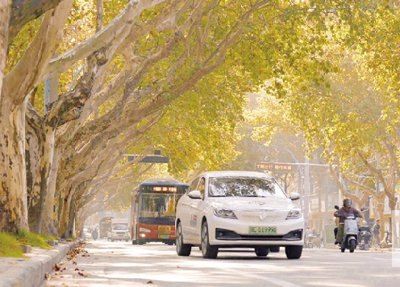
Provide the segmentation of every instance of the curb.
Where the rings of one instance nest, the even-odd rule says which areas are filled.
[[[24,254],[30,258],[0,258],[0,287],[40,287],[45,279],[45,273],[51,273],[54,265],[59,263],[66,254],[80,242],[76,241],[71,243],[61,243],[50,250],[47,250],[39,248],[32,248],[32,253]]]

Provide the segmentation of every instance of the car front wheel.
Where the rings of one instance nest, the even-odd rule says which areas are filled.
[[[255,248],[255,252],[258,257],[265,257],[267,256],[269,252],[268,248],[264,247],[257,247],[259,248]]]
[[[291,246],[286,246],[285,248],[285,252],[288,259],[299,259],[301,257],[302,253],[303,246],[300,246],[295,245]]]
[[[207,222],[204,222],[202,225],[201,238],[201,248],[202,254],[204,258],[209,258],[214,259],[217,257],[218,253],[218,248],[210,245],[209,240],[209,234]]]
[[[181,256],[189,256],[191,252],[191,246],[183,243],[183,238],[182,227],[181,222],[179,222],[177,227],[176,246],[176,250],[178,255]]]

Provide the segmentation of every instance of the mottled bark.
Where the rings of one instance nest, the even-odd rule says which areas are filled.
[[[23,26],[30,21],[39,17],[48,11],[56,7],[62,0],[12,0],[12,11],[11,15],[10,24],[9,34],[10,42],[14,38]]]
[[[49,177],[48,187],[44,200],[42,218],[42,232],[46,234],[53,235],[57,235],[56,218],[57,220],[56,211],[53,209],[57,206],[55,201],[56,183],[57,176],[59,164],[60,152],[57,148],[55,148],[53,157],[53,161],[51,167]]]
[[[1,97],[1,93],[2,89],[3,79],[5,75],[5,70],[7,54],[8,40],[9,27],[9,23],[11,8],[11,0],[2,0],[4,1],[0,1],[0,99]]]
[[[38,221],[40,217],[40,180],[41,182],[40,173],[40,150],[39,146],[40,146],[38,138],[37,129],[29,124],[27,124],[26,129],[26,152],[27,174],[27,185],[28,207],[28,215],[29,229],[34,232],[37,232],[39,223]]]
[[[59,6],[53,11],[45,15],[40,28],[35,38],[21,59],[11,72],[4,79],[0,104],[0,172],[0,208],[1,212],[0,229],[14,232],[22,228],[28,229],[27,182],[25,151],[25,113],[30,92],[32,91],[41,75],[48,63],[62,37],[62,31],[70,10],[73,0],[63,0]]]
[[[27,188],[26,179],[25,144],[25,114],[26,102],[20,105],[14,105],[7,97],[3,96],[0,100],[0,192],[0,230],[4,230],[10,232],[15,232],[20,229],[29,229],[28,224]]]

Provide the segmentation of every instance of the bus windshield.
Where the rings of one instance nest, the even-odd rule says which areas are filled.
[[[160,194],[152,193],[150,194],[141,194],[140,199],[140,203],[139,222],[146,224],[168,224],[173,225],[175,220],[175,213],[176,203],[181,195],[175,194],[165,194],[167,193]]]

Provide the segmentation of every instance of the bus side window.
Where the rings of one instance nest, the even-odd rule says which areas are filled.
[[[199,182],[199,178],[196,178],[191,184],[187,192],[187,193],[191,191],[196,190],[198,182]]]
[[[201,193],[204,200],[205,188],[205,178],[201,178],[201,180],[199,184],[199,185],[198,189]]]

